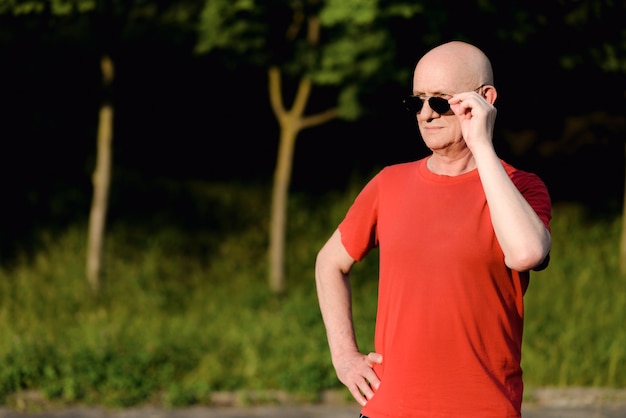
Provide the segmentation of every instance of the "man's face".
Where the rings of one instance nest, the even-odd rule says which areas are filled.
[[[413,95],[422,101],[422,107],[416,115],[417,124],[422,137],[427,147],[434,151],[444,150],[459,147],[466,147],[462,135],[460,120],[448,106],[444,103],[455,94],[464,91],[465,81],[462,74],[458,74],[456,66],[447,66],[440,62],[422,62],[415,68],[413,86]]]

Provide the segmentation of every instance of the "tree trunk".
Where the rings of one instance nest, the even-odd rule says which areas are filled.
[[[113,107],[110,100],[104,99],[99,114],[99,121],[97,137],[97,159],[92,179],[93,187],[93,195],[89,221],[87,251],[87,265],[86,270],[88,282],[94,294],[98,293],[101,287],[102,264],[104,235],[111,174],[112,154],[113,120]],[[113,63],[109,56],[104,55],[101,60],[101,69],[103,77],[103,87],[106,93],[110,91],[114,76],[114,68]]]
[[[288,194],[291,177],[294,151],[297,138],[301,130],[326,123],[338,116],[335,107],[310,116],[304,116],[304,110],[309,98],[312,86],[311,81],[305,78],[301,79],[295,96],[293,107],[289,110],[285,109],[282,99],[281,75],[278,67],[271,67],[268,72],[268,81],[270,101],[275,115],[279,123],[280,135],[277,163],[274,177],[269,238],[269,282],[270,288],[276,295],[285,291],[284,265],[286,232],[288,205]]]
[[[622,203],[622,234],[620,242],[619,251],[619,262],[620,272],[626,276],[626,180],[624,183],[624,200]],[[626,158],[626,144],[625,147],[624,154]],[[626,178],[626,173],[624,173],[624,177]]]
[[[269,278],[271,290],[276,294],[282,293],[285,288],[284,270],[285,242],[287,219],[288,197],[288,193],[292,169],[292,164],[297,132],[291,127],[282,125],[281,130],[277,163],[275,171],[271,207],[270,234],[270,274]]]

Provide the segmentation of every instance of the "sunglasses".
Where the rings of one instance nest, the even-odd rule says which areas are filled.
[[[435,96],[427,97],[422,95],[418,96],[410,96],[404,99],[403,103],[407,111],[413,114],[418,114],[422,109],[425,101],[427,100],[431,109],[441,115],[448,113],[451,109],[448,99],[453,96],[447,94],[443,94],[440,96]],[[476,92],[486,85],[484,84],[472,91]]]
[[[418,114],[422,109],[425,101],[428,100],[429,106],[436,112],[441,115],[448,113],[451,109],[448,99],[442,97],[432,96],[428,98],[421,96],[409,96],[402,101],[407,111],[413,114]]]

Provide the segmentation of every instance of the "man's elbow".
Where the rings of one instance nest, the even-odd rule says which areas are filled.
[[[549,244],[544,246],[539,246],[534,249],[529,249],[525,251],[518,251],[512,256],[505,257],[505,264],[511,269],[517,271],[543,270],[547,267],[550,257],[550,248]]]
[[[324,281],[334,277],[343,273],[336,259],[336,256],[328,245],[325,245],[317,254],[315,262],[315,280],[318,286],[322,284]]]

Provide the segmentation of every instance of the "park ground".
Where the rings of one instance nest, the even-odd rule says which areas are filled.
[[[258,405],[247,405],[236,401],[237,396],[224,397],[222,405],[208,406],[200,406],[172,409],[151,405],[122,409],[110,409],[81,406],[71,406],[57,407],[43,403],[37,395],[31,394],[18,399],[12,407],[0,407],[0,418],[255,418],[358,418],[359,409],[357,405],[347,401],[341,396],[325,396],[319,403],[311,404],[294,403],[287,400],[277,403]],[[523,418],[626,418],[626,389],[566,388],[533,389],[523,404]]]

